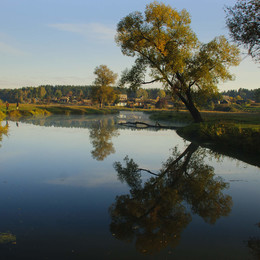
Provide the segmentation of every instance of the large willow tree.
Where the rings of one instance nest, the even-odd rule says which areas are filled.
[[[223,36],[217,37],[208,43],[204,44],[200,43],[190,26],[191,21],[189,14],[186,10],[178,11],[162,3],[154,2],[146,6],[145,14],[138,12],[132,13],[122,19],[118,24],[117,29],[116,42],[120,46],[123,53],[128,56],[136,57],[134,66],[129,70],[124,70],[121,80],[122,84],[128,84],[131,88],[135,89],[146,83],[161,82],[166,89],[170,90],[172,96],[177,96],[185,105],[190,112],[195,122],[201,122],[202,118],[197,108],[194,100],[194,96],[208,96],[216,92],[219,81],[224,81],[232,79],[232,76],[228,70],[230,66],[239,64],[239,51],[237,47],[229,44],[227,40]],[[146,81],[145,76],[148,72],[151,80]]]

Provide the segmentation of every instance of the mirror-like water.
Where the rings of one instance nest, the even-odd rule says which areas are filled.
[[[259,168],[214,152],[183,140],[172,130],[155,131],[147,130],[136,130],[117,126],[117,122],[127,120],[148,120],[147,116],[141,113],[122,113],[118,116],[52,117],[16,122],[9,122],[8,135],[1,135],[0,160],[0,259],[162,259],[257,259],[260,255],[260,172]]]

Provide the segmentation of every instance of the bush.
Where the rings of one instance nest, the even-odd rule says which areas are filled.
[[[184,128],[181,132],[183,135],[192,139],[196,139],[203,142],[213,142],[218,146],[226,147],[230,147],[241,150],[245,152],[254,153],[260,153],[260,130],[259,126],[251,126],[241,125],[229,123],[202,123],[198,124],[194,124],[190,126]]]
[[[1,110],[0,112],[0,121],[5,118],[5,112],[4,114]]]
[[[227,112],[237,112],[241,110],[242,109],[240,105],[236,104],[231,104],[233,105],[227,104],[218,104],[220,105],[216,105],[214,110],[216,111]]]

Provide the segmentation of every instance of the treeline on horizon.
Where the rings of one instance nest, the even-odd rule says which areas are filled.
[[[234,98],[240,97],[244,100],[246,101],[248,100],[252,100],[258,103],[260,102],[260,88],[252,90],[241,88],[237,90],[230,90],[221,92],[222,95],[224,96],[228,96]]]
[[[0,100],[3,102],[8,102],[13,103],[17,102],[24,103],[32,102],[33,99],[38,100],[42,100],[46,99],[50,101],[51,99],[65,97],[73,97],[77,99],[90,99],[92,86],[90,85],[83,86],[61,85],[54,86],[50,85],[43,85],[45,86],[33,87],[24,87],[16,89],[0,89]],[[221,92],[219,98],[226,96],[236,98],[238,97],[246,101],[251,100],[260,103],[260,88],[252,90],[241,88],[237,90],[230,90]],[[138,96],[137,93],[126,88],[113,87],[117,94],[127,94],[129,98],[135,98]],[[146,88],[145,90],[147,93],[147,98],[152,99],[156,99],[160,90],[159,88],[152,88],[150,89]]]
[[[38,100],[59,98],[64,97],[74,97],[77,99],[91,99],[91,91],[93,86],[89,85],[83,86],[61,85],[54,86],[50,85],[43,85],[45,86],[33,87],[24,87],[16,89],[0,89],[0,99],[3,102],[8,102],[13,103],[18,102],[23,103],[31,102],[32,99],[38,99]],[[118,94],[127,94],[129,98],[136,98],[138,94],[136,92],[126,88],[113,87],[114,91]],[[156,99],[158,95],[158,91],[161,89],[155,88],[145,89],[148,95],[148,99]]]

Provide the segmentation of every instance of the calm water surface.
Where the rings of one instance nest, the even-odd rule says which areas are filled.
[[[21,122],[8,122],[9,126],[8,136],[2,136],[0,151],[0,259],[155,259],[259,259],[260,253],[260,171],[258,167],[218,154],[185,141],[172,130],[155,131],[147,130],[135,130],[118,126],[116,122],[124,120],[148,120],[146,116],[140,113],[123,113],[118,116],[52,117]]]

